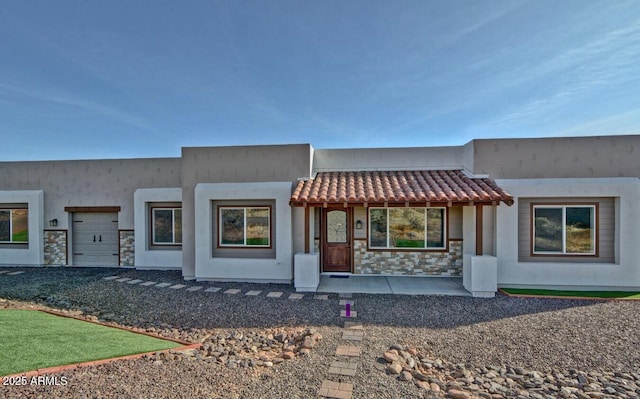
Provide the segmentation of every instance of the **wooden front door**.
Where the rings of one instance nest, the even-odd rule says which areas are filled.
[[[323,233],[322,244],[323,272],[351,272],[351,208],[345,208],[343,209],[324,209],[323,214]]]

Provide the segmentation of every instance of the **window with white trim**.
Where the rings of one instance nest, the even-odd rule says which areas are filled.
[[[5,244],[24,244],[28,243],[28,209],[24,208],[20,208],[16,209],[0,209],[0,243]]]
[[[271,207],[227,207],[219,206],[219,226],[218,243],[220,247],[253,247],[266,248],[271,246]]]
[[[182,212],[181,208],[172,208],[166,207],[160,208],[152,208],[152,245],[182,245]]]
[[[596,255],[596,205],[533,205],[533,232],[532,253],[538,255]]]
[[[399,207],[397,208],[369,208],[369,248],[433,249],[446,249],[446,207],[422,208]]]

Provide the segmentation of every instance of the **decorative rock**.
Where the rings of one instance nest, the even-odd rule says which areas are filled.
[[[283,352],[281,356],[282,356],[282,358],[286,360],[292,359],[296,356],[295,355],[294,353],[290,351],[285,351],[287,352]]]
[[[393,364],[389,364],[386,369],[387,373],[395,375],[400,374],[402,370],[402,366],[401,366],[397,363],[391,363]]]
[[[452,399],[468,399],[472,398],[472,395],[466,392],[460,390],[454,389],[450,389],[448,392],[449,397]]]
[[[402,371],[399,376],[399,379],[402,381],[409,381],[413,380],[413,378],[412,374],[408,371]]]
[[[315,346],[315,342],[311,336],[306,336],[308,337],[305,337],[303,342],[302,344],[302,348],[307,349],[311,349]]]
[[[388,362],[391,363],[395,362],[399,360],[399,356],[398,356],[397,352],[392,351],[388,351],[383,354],[383,358]]]
[[[427,381],[429,380],[427,376],[416,370],[415,369],[412,373],[414,379],[422,381]]]

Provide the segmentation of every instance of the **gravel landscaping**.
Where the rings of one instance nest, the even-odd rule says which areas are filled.
[[[507,398],[511,397],[534,398],[640,398],[640,302],[513,298],[502,295],[492,299],[432,296],[352,295],[358,322],[362,322],[364,334],[360,356],[349,360],[358,363],[355,376],[334,376],[327,374],[344,330],[336,293],[327,300],[318,300],[308,293],[300,300],[287,299],[294,289],[290,286],[230,283],[184,282],[179,272],[138,271],[127,269],[51,268],[0,268],[0,270],[25,270],[21,275],[0,274],[0,307],[46,307],[86,318],[130,327],[156,334],[204,344],[200,350],[156,354],[140,358],[61,372],[65,384],[44,383],[0,386],[0,397],[21,398],[256,398],[315,398],[324,379],[353,383],[353,398]],[[192,292],[102,279],[115,274],[133,279],[204,287]],[[267,292],[282,291],[280,298],[267,298]],[[222,293],[233,287],[242,291],[234,295]],[[206,287],[221,287],[219,292],[206,292]],[[262,291],[257,296],[244,295],[251,290]]]

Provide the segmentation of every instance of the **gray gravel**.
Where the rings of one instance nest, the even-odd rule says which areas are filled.
[[[246,337],[315,329],[324,338],[307,354],[269,367],[260,365],[257,354],[253,367],[229,366],[203,350],[191,355],[156,356],[63,372],[68,382],[66,386],[0,386],[0,397],[121,398],[315,398],[323,379],[332,378],[327,372],[343,330],[337,295],[330,295],[328,301],[316,300],[309,294],[297,301],[286,299],[294,288],[286,285],[263,285],[230,283],[184,282],[178,272],[67,268],[22,268],[26,273],[13,276],[0,275],[0,307],[37,305],[80,312],[86,317],[178,337],[211,346],[222,338],[241,333]],[[493,299],[478,299],[462,297],[365,295],[354,294],[359,321],[364,324],[365,337],[355,376],[339,378],[354,385],[353,398],[415,398],[446,397],[444,391],[439,393],[424,389],[386,373],[382,354],[393,345],[415,348],[421,353],[450,365],[462,364],[470,370],[491,366],[536,370],[542,373],[576,372],[639,373],[640,355],[640,303],[527,299],[511,298],[501,295]],[[151,281],[222,287],[218,293],[163,289],[102,280],[112,274]],[[228,288],[242,288],[242,294],[226,295],[221,292]],[[265,298],[268,291],[284,291],[282,298]],[[536,397],[534,390],[522,389],[519,397]],[[257,298],[242,295],[252,289],[263,291]],[[567,390],[566,397],[582,397]],[[623,397],[617,394],[588,397]],[[630,390],[627,397],[639,397]]]

